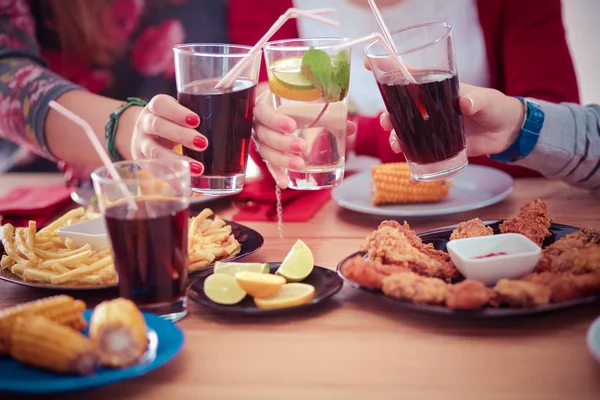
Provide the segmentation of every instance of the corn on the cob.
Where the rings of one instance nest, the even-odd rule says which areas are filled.
[[[90,323],[90,337],[95,344],[99,352],[101,363],[107,367],[118,368],[128,366],[136,362],[144,353],[147,347],[147,329],[143,315],[132,301],[121,298],[103,302],[96,307],[92,315]]]
[[[25,364],[57,372],[87,375],[94,373],[98,365],[98,356],[92,341],[82,334],[66,326],[55,323],[44,317],[38,316],[25,316],[17,319],[11,334],[11,345],[10,354],[16,360]]]
[[[51,321],[78,330],[83,330],[87,326],[82,314],[87,305],[82,301],[66,295],[58,295],[14,306],[0,311],[0,354],[7,354],[10,349],[10,342],[11,332],[16,321],[19,317],[36,316],[41,316],[45,317]]]
[[[407,163],[391,163],[389,164],[383,164],[372,167],[372,200],[375,205],[386,204],[415,203],[419,203],[439,201],[448,195],[449,191],[448,181],[422,182],[416,185],[409,184],[410,171]]]

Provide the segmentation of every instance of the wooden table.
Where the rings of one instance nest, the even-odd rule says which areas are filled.
[[[600,306],[595,305],[537,317],[497,321],[466,321],[422,315],[396,308],[373,297],[345,287],[326,308],[309,313],[276,319],[252,320],[233,320],[208,314],[194,304],[190,305],[190,315],[180,323],[186,334],[186,344],[181,354],[167,366],[144,377],[85,393],[85,399],[163,399],[167,396],[182,399],[288,400],[295,399],[448,399],[467,400],[600,399],[600,365],[594,362],[586,348],[585,335],[590,324],[600,313]],[[247,260],[275,261],[282,259],[297,238],[304,240],[313,250],[317,264],[334,269],[340,259],[356,250],[364,237],[378,225],[380,220],[344,211],[331,201],[308,223],[288,223],[285,227],[286,239],[279,240],[275,223],[260,222],[247,224],[262,233],[266,240],[265,247]],[[474,212],[428,220],[412,221],[412,227],[419,231],[454,223],[476,216],[487,219],[501,218],[515,214],[524,201],[537,197],[547,200],[555,222],[600,228],[600,200],[597,195],[543,179],[517,180],[515,192],[502,203]],[[40,297],[46,293],[2,282],[0,286],[0,307]],[[45,184],[61,180],[58,176],[36,175],[2,175],[0,179],[0,195],[18,184]],[[226,217],[233,213],[226,203],[210,203],[211,207]],[[55,397],[62,399],[80,399],[81,394]]]

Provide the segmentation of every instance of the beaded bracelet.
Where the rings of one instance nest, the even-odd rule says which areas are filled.
[[[112,161],[114,162],[123,161],[124,159],[117,149],[116,144],[116,134],[120,115],[131,106],[137,106],[146,107],[147,102],[139,98],[131,97],[127,98],[127,102],[110,114],[109,122],[105,125],[105,132],[106,148]]]

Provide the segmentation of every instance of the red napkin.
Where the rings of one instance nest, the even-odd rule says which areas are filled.
[[[71,203],[71,189],[67,188],[63,183],[58,185],[29,187],[23,187],[15,188],[6,195],[0,198],[0,215],[2,218],[2,223],[10,223],[15,226],[26,226],[30,220],[35,220],[39,228],[51,221]]]
[[[237,221],[273,221],[277,220],[275,188],[275,182],[271,179],[261,179],[246,184],[242,192],[236,196],[235,201],[239,210],[232,218]],[[315,214],[330,198],[330,190],[303,191],[287,189],[281,191],[281,196],[283,208],[283,220],[287,222],[304,222],[310,220]]]

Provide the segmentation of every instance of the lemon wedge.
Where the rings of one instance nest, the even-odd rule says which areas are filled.
[[[251,296],[255,298],[266,298],[274,295],[286,284],[286,280],[284,277],[270,274],[259,273],[255,272],[243,271],[235,273],[235,278],[242,289]]]
[[[282,98],[294,101],[304,101],[308,102],[313,101],[320,100],[323,96],[306,77],[301,72],[302,58],[288,58],[276,62],[269,67],[268,74],[268,79],[271,92],[276,95]]]
[[[247,293],[241,288],[234,276],[225,274],[211,274],[204,282],[204,293],[209,299],[216,303],[226,305],[233,305],[242,301],[245,297]]]
[[[307,278],[311,273],[314,267],[314,260],[312,252],[304,242],[300,240],[298,240],[286,256],[276,272],[276,274],[283,276],[289,282],[298,282]]]
[[[235,276],[236,273],[244,271],[262,273],[266,274],[270,273],[270,269],[268,263],[248,263],[226,262],[215,262],[213,273],[217,274],[220,273]]]
[[[266,298],[255,298],[254,301],[257,307],[263,309],[268,309],[283,308],[301,305],[308,302],[314,298],[315,289],[312,285],[301,283],[290,283],[284,285],[274,296]]]

